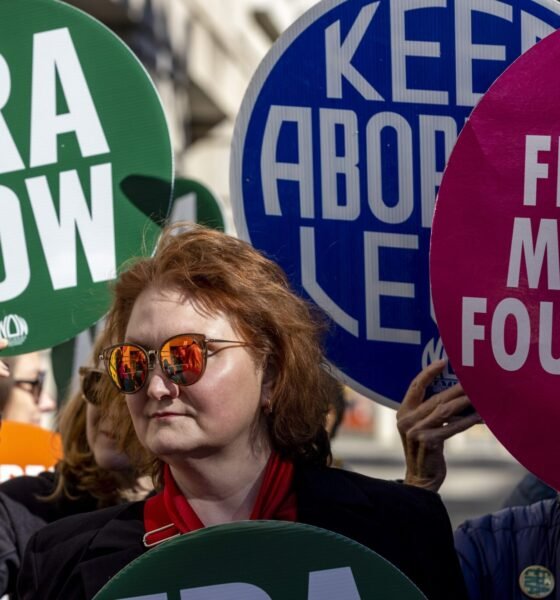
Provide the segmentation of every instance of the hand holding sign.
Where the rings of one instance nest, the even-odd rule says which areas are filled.
[[[477,412],[465,415],[461,413],[470,407],[470,402],[459,383],[425,400],[426,391],[436,377],[442,373],[446,366],[446,361],[436,361],[424,369],[411,383],[403,401],[397,412],[397,426],[400,434],[406,461],[405,483],[434,491],[438,491],[446,476],[446,464],[444,454],[444,441],[482,421]]]

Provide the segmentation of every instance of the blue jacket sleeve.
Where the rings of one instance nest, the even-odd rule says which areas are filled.
[[[454,535],[455,541],[455,546],[470,600],[482,600],[482,584],[481,586],[483,564],[478,545],[476,540],[472,535],[472,531],[466,524],[462,524],[456,531]]]

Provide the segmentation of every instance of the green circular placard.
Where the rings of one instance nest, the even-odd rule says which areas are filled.
[[[0,13],[0,337],[7,337],[11,345],[6,353],[17,354],[51,346],[72,337],[99,319],[109,307],[108,281],[112,280],[121,265],[130,257],[151,252],[170,206],[173,163],[171,144],[161,103],[149,76],[130,50],[107,28],[83,12],[56,0],[1,0]],[[154,188],[141,184],[148,177],[165,183]]]
[[[221,200],[211,191],[204,185],[196,180],[183,178],[176,178],[174,181],[174,202],[171,217],[172,221],[189,220],[221,231],[225,231],[225,222]]]
[[[203,529],[163,543],[134,561],[120,572],[95,596],[94,600],[114,600],[138,598],[160,600],[185,598],[191,600],[351,600],[378,598],[385,600],[425,600],[424,595],[395,567],[377,554],[354,541],[329,531],[306,525],[272,521],[252,521],[235,523]]]

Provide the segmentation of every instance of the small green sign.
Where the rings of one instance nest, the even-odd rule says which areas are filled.
[[[221,231],[225,231],[225,223],[222,204],[218,197],[213,193],[204,185],[196,180],[183,178],[176,178],[174,182],[174,200],[173,207],[170,218],[172,222],[183,221],[190,221],[216,229]]]
[[[150,200],[148,208],[123,191],[123,182],[137,177],[152,177],[171,183],[173,161],[169,134],[159,97],[144,68],[122,41],[107,28],[83,12],[56,0],[1,0],[0,9],[0,335],[11,342],[7,354],[17,354],[52,346],[72,337],[95,322],[107,311],[109,301],[108,282],[114,278],[121,264],[135,254],[151,253],[160,230],[160,223],[170,210],[171,184],[164,185]]]
[[[305,525],[272,521],[252,521],[235,523],[203,529],[163,543],[134,561],[120,572],[95,596],[94,600],[369,600],[425,600],[423,594],[395,567],[377,554],[354,541],[329,531]]]

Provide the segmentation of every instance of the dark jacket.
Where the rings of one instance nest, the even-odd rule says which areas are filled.
[[[552,594],[546,596],[547,600],[560,600],[560,505],[557,499],[548,499],[530,505],[507,508],[495,513],[467,521],[458,528],[455,534],[455,544],[471,600],[494,600],[503,598],[509,600],[526,600],[527,596],[521,592],[519,577],[525,568],[534,565],[545,567],[553,574],[556,580],[556,586]]]
[[[32,534],[45,525],[45,521],[32,513],[24,506],[18,502],[15,502],[0,492],[0,595],[14,592],[16,580],[25,547]]]
[[[87,492],[70,488],[71,499],[64,495],[54,501],[45,501],[44,498],[52,494],[57,484],[57,472],[43,472],[36,476],[20,476],[6,481],[0,484],[0,493],[23,505],[34,515],[49,523],[68,516],[98,509],[98,500]]]
[[[334,531],[353,539],[376,551],[398,567],[423,590],[429,600],[462,600],[467,597],[452,542],[452,532],[446,511],[438,495],[406,485],[374,479],[337,469],[306,467],[297,467],[294,482],[298,508],[298,521]],[[21,600],[82,600],[92,598],[101,587],[126,564],[146,551],[142,544],[144,503],[139,502],[62,520],[43,529],[34,536],[28,546],[17,586]]]
[[[90,494],[76,489],[71,491],[73,499],[64,496],[54,501],[45,501],[45,497],[51,495],[56,487],[57,475],[52,472],[44,472],[36,476],[23,476],[14,478],[0,484],[0,596],[15,591],[17,577],[26,545],[32,534],[46,524],[68,516],[97,509],[98,500]]]

